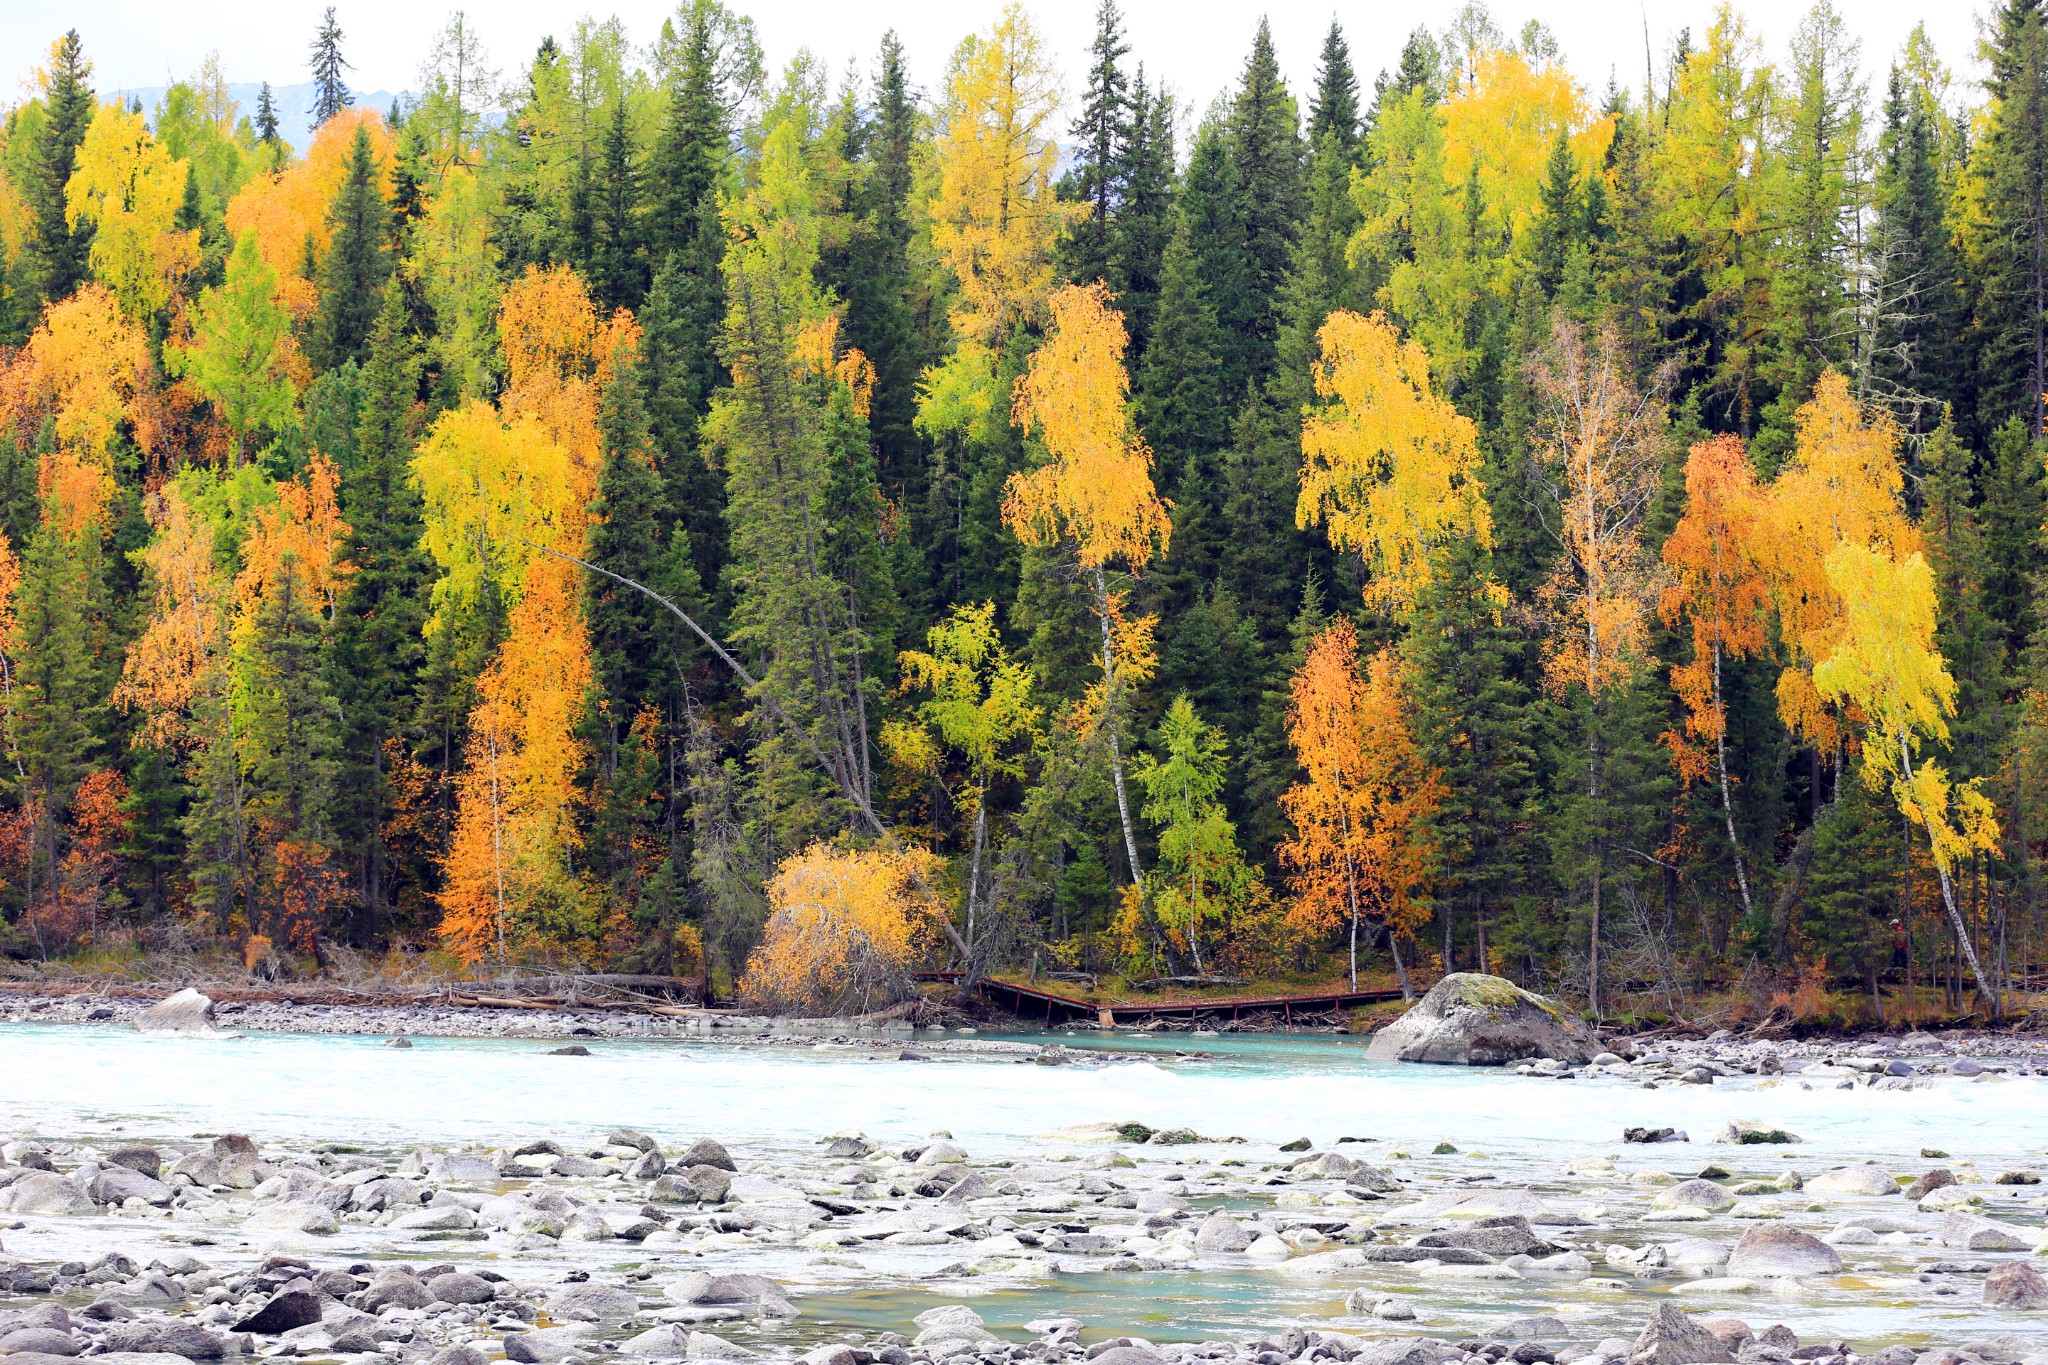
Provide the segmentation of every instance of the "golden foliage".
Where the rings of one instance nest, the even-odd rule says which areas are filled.
[[[1449,538],[1469,536],[1490,545],[1491,521],[1478,475],[1482,462],[1474,424],[1431,387],[1428,355],[1419,343],[1403,340],[1382,313],[1367,318],[1341,309],[1331,314],[1320,331],[1321,354],[1314,368],[1314,389],[1325,405],[1304,417],[1301,440],[1303,460],[1295,523],[1303,528],[1322,523],[1333,547],[1361,552],[1369,572],[1368,599],[1396,609],[1406,608],[1429,579],[1429,552]]]
[[[1707,774],[1708,758],[1695,742],[1717,745],[1725,734],[1726,718],[1720,683],[1721,660],[1753,657],[1767,648],[1769,585],[1757,560],[1765,502],[1740,439],[1724,435],[1691,447],[1686,470],[1687,511],[1663,546],[1663,561],[1677,576],[1664,589],[1658,610],[1667,627],[1690,619],[1693,649],[1691,661],[1671,666],[1671,684],[1687,711],[1682,734],[1671,730],[1663,736],[1682,778],[1689,783]]]
[[[1151,454],[1133,420],[1123,359],[1127,339],[1121,314],[1109,306],[1106,288],[1099,285],[1066,287],[1052,298],[1049,333],[1014,388],[1014,418],[1027,434],[1040,433],[1053,460],[1035,470],[1011,475],[1004,488],[1003,519],[1027,543],[1048,544],[1069,535],[1077,542],[1081,563],[1092,570],[1118,558],[1135,571],[1166,550],[1171,530],[1167,504],[1156,495],[1151,476]]]
[[[1444,136],[1443,169],[1446,186],[1464,187],[1476,181],[1486,212],[1499,216],[1515,243],[1520,245],[1539,205],[1546,164],[1557,135],[1564,132],[1579,168],[1601,167],[1615,132],[1615,114],[1593,115],[1579,86],[1562,64],[1553,61],[1534,68],[1523,55],[1495,48],[1474,54],[1474,73],[1443,105]]]
[[[290,558],[298,588],[312,594],[317,612],[330,617],[351,567],[340,556],[351,527],[341,518],[338,498],[339,476],[333,461],[315,450],[309,458],[307,471],[298,479],[276,484],[276,501],[253,509],[242,547],[242,566],[234,584],[245,627],[251,631],[258,606],[279,578],[283,562]]]
[[[1436,846],[1429,822],[1447,794],[1440,771],[1426,765],[1417,747],[1402,690],[1399,660],[1390,648],[1376,653],[1361,677],[1357,635],[1349,620],[1340,618],[1316,637],[1292,683],[1288,722],[1290,742],[1307,777],[1282,795],[1279,803],[1294,829],[1278,850],[1296,899],[1290,916],[1305,931],[1321,931],[1365,918],[1379,919],[1397,933],[1409,935],[1431,914],[1426,894],[1434,869]]]
[[[366,128],[380,179],[389,176],[395,160],[396,139],[381,115],[370,109],[348,107],[322,123],[304,157],[274,173],[253,178],[227,203],[226,226],[234,237],[253,230],[265,262],[278,275],[278,296],[298,318],[309,315],[317,301],[316,286],[301,270],[309,245],[315,254],[324,253],[331,239],[330,205],[346,177],[348,161],[357,127]]]
[[[184,738],[186,716],[193,701],[207,688],[225,647],[226,597],[214,565],[215,529],[193,511],[175,484],[168,484],[145,497],[144,508],[155,533],[141,557],[154,596],[147,626],[128,651],[111,700],[120,710],[143,712],[133,742],[162,748]]]
[[[0,409],[24,445],[32,447],[43,422],[50,422],[55,443],[41,458],[38,487],[48,515],[70,535],[91,523],[104,529],[105,510],[114,493],[114,445],[124,426],[133,422],[138,398],[148,388],[151,364],[147,340],[141,329],[122,313],[112,293],[100,284],[87,284],[63,302],[50,306],[26,345],[0,373]],[[148,434],[145,428],[134,428],[138,442]]]
[[[1059,78],[1046,47],[1020,4],[1010,3],[991,33],[966,40],[953,57],[938,146],[939,186],[930,208],[932,248],[959,282],[959,298],[950,318],[960,337],[998,346],[1018,320],[1035,316],[1053,281],[1053,246],[1064,228],[1088,214],[1088,204],[1058,201],[1051,187],[1060,152],[1054,134],[1062,99]]]
[[[904,997],[910,992],[910,972],[938,940],[947,914],[932,890],[942,860],[919,847],[848,850],[819,842],[784,861],[766,887],[771,910],[763,940],[750,959],[738,989],[741,997],[760,1008],[806,1013],[865,1012]]]
[[[184,196],[187,167],[149,134],[142,115],[117,102],[99,107],[77,151],[74,171],[65,187],[67,222],[75,229],[81,222],[93,226],[90,261],[95,276],[109,287],[131,317],[143,322],[169,305],[181,280],[199,265],[198,229],[176,230],[176,218]]]

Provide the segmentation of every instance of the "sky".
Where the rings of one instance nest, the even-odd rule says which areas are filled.
[[[0,3],[0,52],[10,55],[0,86],[6,104],[19,99],[61,22],[79,29],[101,90],[155,86],[190,75],[209,52],[218,51],[228,81],[291,84],[306,80],[306,51],[326,0],[68,0],[63,7]],[[804,45],[837,69],[853,58],[867,72],[881,34],[893,26],[905,44],[915,82],[929,91],[938,85],[948,53],[963,35],[991,24],[1002,0],[733,0],[734,8],[753,16],[770,63],[779,64]],[[1535,17],[1554,32],[1569,66],[1595,96],[1614,74],[1625,85],[1641,85],[1646,19],[1651,47],[1662,56],[1682,27],[1702,32],[1712,21],[1716,0],[1577,0],[1571,3],[1496,1],[1493,18],[1510,34]],[[1134,62],[1163,77],[1198,110],[1235,78],[1262,7],[1228,0],[1121,0]],[[1418,22],[1440,30],[1461,6],[1461,0],[1277,0],[1266,7],[1284,69],[1296,91],[1305,94],[1332,14],[1344,25],[1363,84],[1396,62],[1405,36]],[[430,0],[340,0],[336,7],[355,88],[414,89],[419,63],[453,8]],[[1963,78],[1972,80],[1979,14],[1991,0],[1836,0],[1861,44],[1874,95],[1881,94],[1885,68],[1916,22],[1924,22],[1943,59]],[[554,0],[488,0],[469,12],[496,68],[510,73],[525,63],[542,37],[566,33],[581,13],[620,16],[635,43],[651,43],[676,0],[600,0],[592,5]],[[1028,0],[1027,7],[1062,59],[1070,93],[1077,87],[1097,0]],[[1803,0],[1753,0],[1738,7],[1774,59],[1779,57],[1806,6]]]

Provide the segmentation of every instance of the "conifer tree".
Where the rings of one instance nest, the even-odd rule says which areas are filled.
[[[1306,140],[1312,148],[1319,148],[1326,134],[1333,134],[1347,162],[1356,160],[1360,144],[1361,114],[1358,85],[1348,45],[1340,24],[1333,18],[1322,48],[1318,66],[1316,91],[1311,101]]]
[[[52,46],[43,123],[35,145],[24,194],[32,218],[29,250],[41,298],[47,305],[67,297],[86,278],[93,231],[90,223],[73,223],[67,216],[66,189],[76,167],[77,153],[97,109],[90,84],[91,63],[84,58],[81,38],[73,28]]]
[[[313,326],[315,356],[327,369],[364,358],[392,266],[388,246],[390,212],[368,130],[359,124],[352,141],[345,176],[329,208],[330,241],[319,266],[320,304]]]
[[[1098,0],[1095,35],[1089,47],[1089,63],[1080,110],[1070,130],[1078,154],[1074,174],[1074,195],[1090,206],[1090,215],[1074,225],[1065,246],[1063,268],[1067,278],[1077,283],[1112,282],[1114,245],[1124,189],[1120,172],[1128,150],[1140,133],[1135,121],[1143,115],[1133,100],[1129,77],[1120,63],[1130,50],[1124,39],[1123,17],[1115,0]]]
[[[1923,91],[1906,89],[1901,72],[1893,69],[1887,102],[1874,241],[1877,270],[1864,363],[1872,397],[1887,404],[1909,430],[1926,433],[1940,423],[1944,406],[1962,413],[1967,313],[1957,275],[1940,166],[1940,116]]]
[[[70,533],[55,519],[45,519],[29,540],[14,601],[17,699],[12,702],[10,728],[29,825],[30,896],[44,899],[54,913],[61,893],[59,869],[64,857],[66,816],[100,741],[101,695],[93,666],[92,625],[86,610],[95,593],[92,579],[99,529],[91,524]]]
[[[342,57],[340,45],[343,34],[336,19],[335,7],[328,6],[311,45],[311,71],[315,88],[312,118],[316,129],[340,111],[353,105],[354,99],[341,74],[352,66]]]
[[[1129,322],[1133,365],[1141,365],[1150,342],[1162,281],[1164,252],[1175,227],[1175,102],[1169,90],[1147,88],[1142,65],[1134,77],[1130,102],[1130,136],[1121,153],[1117,177],[1121,196],[1113,230],[1111,283]]]
[[[1262,17],[1229,114],[1226,133],[1230,160],[1238,180],[1235,210],[1243,231],[1245,293],[1238,316],[1224,315],[1227,322],[1244,330],[1232,333],[1232,346],[1241,351],[1240,368],[1245,376],[1262,378],[1270,367],[1282,317],[1281,292],[1291,269],[1305,207],[1304,150],[1296,104],[1281,78],[1269,26]]]
[[[1976,315],[1980,333],[1978,429],[1988,431],[2016,415],[2037,439],[2043,432],[2042,394],[2048,391],[2048,17],[2038,0],[2004,0],[1991,19],[1986,51],[1990,62],[1988,128],[1981,149],[1985,223],[1980,237],[1981,281]]]
[[[615,102],[590,177],[590,252],[588,272],[594,297],[606,308],[638,307],[647,287],[642,246],[641,180],[634,156],[625,100]]]

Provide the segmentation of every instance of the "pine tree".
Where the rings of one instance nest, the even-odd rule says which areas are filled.
[[[2009,667],[2016,668],[2043,624],[2038,603],[2044,569],[2048,571],[2048,547],[2043,538],[2044,514],[2048,514],[2048,489],[2044,489],[2042,446],[2029,438],[2022,421],[2013,417],[1992,434],[1988,459],[1981,461],[1977,492],[1984,545],[1984,562],[1980,578],[1985,610],[1995,625],[1998,646]],[[1961,463],[1960,453],[1950,459]]]
[[[270,83],[265,80],[260,87],[253,127],[258,140],[268,148],[276,149],[281,143],[277,113]]]
[[[23,191],[32,220],[28,254],[34,266],[39,293],[46,304],[66,298],[87,276],[93,227],[81,221],[75,228],[67,221],[66,188],[76,166],[77,152],[97,108],[89,82],[92,66],[83,56],[82,42],[74,28],[55,44],[51,54],[43,124],[33,151],[34,160]]]
[[[1124,190],[1119,172],[1136,131],[1130,81],[1119,61],[1128,54],[1122,15],[1115,0],[1098,0],[1095,35],[1089,47],[1090,61],[1080,111],[1071,129],[1077,153],[1074,175],[1076,197],[1090,205],[1090,215],[1073,226],[1063,252],[1063,272],[1073,282],[1113,281],[1114,243]]]
[[[1311,148],[1319,148],[1326,134],[1333,134],[1347,163],[1356,161],[1360,145],[1361,111],[1359,101],[1359,89],[1348,46],[1339,23],[1333,18],[1319,58],[1316,93],[1311,100],[1307,139]]]
[[[699,452],[698,431],[712,392],[713,337],[703,329],[702,300],[692,292],[692,282],[681,257],[671,255],[657,274],[639,318],[643,335],[637,360],[656,463],[670,499],[677,533],[683,537],[698,577],[707,590],[716,594],[726,557],[725,486],[720,474]]]
[[[1297,108],[1280,75],[1269,26],[1262,17],[1228,117],[1226,133],[1230,160],[1238,181],[1236,211],[1243,233],[1245,293],[1238,316],[1221,311],[1233,349],[1240,351],[1238,367],[1246,377],[1262,378],[1270,367],[1282,317],[1281,293],[1293,263],[1293,253],[1305,213],[1304,146],[1300,134]]]
[[[340,47],[342,32],[336,20],[335,7],[328,6],[311,45],[311,69],[315,90],[312,116],[315,129],[337,113],[354,104],[354,98],[344,81],[342,71],[353,68],[342,56]]]
[[[1150,342],[1161,286],[1164,252],[1174,229],[1175,151],[1175,103],[1170,92],[1162,89],[1148,90],[1142,65],[1134,78],[1131,97],[1130,138],[1121,153],[1117,177],[1122,198],[1113,229],[1111,282],[1128,323],[1132,365],[1141,365]]]
[[[396,873],[385,833],[391,810],[391,749],[418,727],[417,703],[425,659],[422,632],[430,567],[419,547],[422,527],[419,492],[410,479],[410,459],[422,416],[418,395],[421,362],[417,340],[409,333],[402,287],[396,278],[386,283],[363,374],[365,393],[357,434],[358,460],[342,488],[343,514],[351,528],[343,553],[352,570],[333,618],[332,687],[343,717],[338,746],[345,769],[335,812],[341,847],[358,850],[364,919],[359,940],[374,944],[384,931],[394,901]]]
[[[12,735],[25,809],[29,812],[29,898],[45,898],[54,912],[58,906],[66,815],[100,742],[101,693],[95,676],[92,621],[89,616],[99,529],[91,524],[71,534],[57,521],[46,519],[29,539],[14,605],[18,650]]]
[[[592,173],[590,189],[591,240],[588,273],[594,298],[606,309],[638,307],[647,287],[642,238],[641,180],[635,162],[625,100],[619,100],[614,105]]]
[[[1963,411],[1967,312],[1958,281],[1947,214],[1948,193],[1941,179],[1938,114],[1925,92],[1905,90],[1901,73],[1894,67],[1885,108],[1886,120],[1878,195],[1879,213],[1873,237],[1878,268],[1865,364],[1873,397],[1886,403],[1912,431],[1930,432],[1941,420],[1944,407]]]
[[[1178,200],[1176,233],[1184,226],[1193,274],[1216,321],[1217,394],[1227,405],[1239,403],[1253,378],[1252,355],[1246,339],[1254,307],[1254,290],[1242,208],[1242,183],[1228,149],[1223,128],[1208,121],[1197,132]]]
[[[1987,47],[1991,70],[1987,85],[1993,100],[1979,157],[1983,164],[1984,223],[1981,238],[1981,279],[1976,318],[1980,334],[1978,431],[1992,430],[2009,417],[2019,416],[2036,439],[2043,433],[2043,393],[2048,391],[2048,19],[2039,0],[2004,0],[1992,19]]]
[[[319,309],[313,324],[315,356],[325,368],[333,368],[364,357],[392,266],[388,246],[390,211],[384,196],[380,171],[367,130],[359,125],[352,141],[345,177],[329,209],[330,243],[319,265]]]
[[[1163,256],[1154,333],[1140,370],[1139,397],[1144,429],[1159,462],[1161,484],[1181,509],[1193,508],[1204,495],[1213,475],[1206,459],[1221,443],[1213,418],[1223,398],[1219,323],[1184,214],[1176,214],[1174,230]]]

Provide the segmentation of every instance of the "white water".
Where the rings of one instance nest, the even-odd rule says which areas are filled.
[[[1799,1087],[1794,1080],[1762,1092],[1749,1080],[1647,1091],[1626,1081],[1535,1081],[1494,1071],[1368,1063],[1353,1040],[1201,1040],[1211,1059],[1181,1059],[1167,1049],[1136,1049],[1108,1068],[1019,1065],[1012,1059],[947,1056],[930,1063],[896,1062],[893,1052],[666,1042],[598,1042],[589,1058],[548,1057],[550,1042],[420,1039],[412,1050],[385,1049],[379,1039],[289,1034],[203,1041],[94,1028],[0,1024],[0,1129],[33,1129],[51,1137],[109,1127],[247,1131],[259,1137],[477,1143],[544,1132],[574,1138],[625,1123],[670,1139],[683,1135],[802,1143],[845,1128],[894,1142],[946,1128],[979,1157],[1005,1155],[1071,1123],[1122,1119],[1271,1142],[1307,1135],[1322,1146],[1343,1135],[1411,1145],[1443,1139],[1549,1165],[1569,1152],[1613,1147],[1625,1125],[1679,1126],[1701,1143],[1735,1117],[1778,1123],[1808,1138],[1811,1155],[1914,1156],[1925,1145],[1985,1158],[2015,1155],[2048,1141],[2048,1094],[2037,1077],[1978,1084],[1949,1079],[1910,1093]]]

